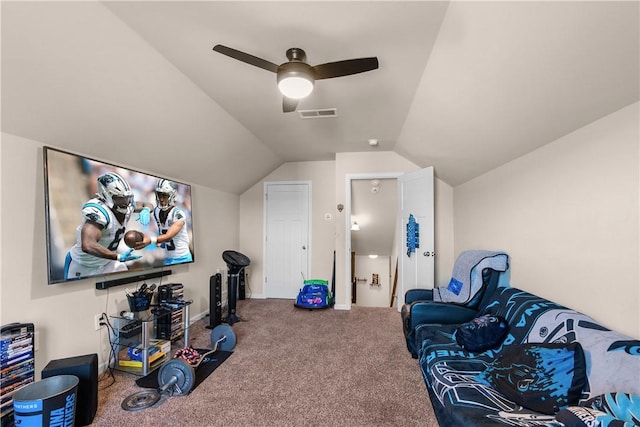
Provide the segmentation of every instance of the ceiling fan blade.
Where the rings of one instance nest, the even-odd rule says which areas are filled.
[[[291,112],[295,111],[297,107],[298,103],[298,99],[286,98],[288,97],[283,97],[283,111],[284,113]]]
[[[213,47],[213,50],[217,52],[246,63],[272,72],[277,73],[278,65],[265,60],[243,52],[218,44]]]
[[[377,57],[370,57],[366,58],[363,58],[340,61],[322,64],[313,67],[315,77],[317,80],[345,76],[360,73],[377,69],[379,65]]]

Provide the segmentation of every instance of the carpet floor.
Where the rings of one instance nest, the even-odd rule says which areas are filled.
[[[163,396],[159,402],[150,408],[134,412],[122,410],[120,404],[128,395],[143,390],[135,384],[136,376],[115,371],[112,379],[104,374],[99,384],[99,405],[92,426],[402,426],[438,426],[416,359],[412,359],[405,346],[399,312],[390,308],[369,308],[354,306],[348,311],[329,309],[314,311],[295,308],[292,300],[238,300],[238,314],[242,321],[232,326],[238,341],[232,355],[187,396]],[[207,318],[190,325],[191,346],[197,348],[210,347],[210,330],[205,328]]]

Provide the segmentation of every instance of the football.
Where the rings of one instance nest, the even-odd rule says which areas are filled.
[[[144,239],[144,234],[141,232],[137,230],[130,230],[125,233],[124,237],[124,241],[127,246],[131,248],[134,248],[136,244],[143,241]]]

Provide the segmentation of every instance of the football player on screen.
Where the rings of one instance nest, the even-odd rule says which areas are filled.
[[[164,179],[159,179],[155,190],[157,205],[153,210],[153,214],[157,224],[159,236],[152,236],[149,243],[156,244],[165,251],[164,265],[169,265],[194,261],[189,246],[189,237],[186,225],[187,219],[186,213],[179,207],[175,205],[178,192],[177,186],[174,182]]]
[[[91,199],[82,206],[82,221],[76,231],[76,242],[67,254],[65,261],[64,274],[66,279],[76,279],[89,276],[127,270],[126,262],[141,258],[141,255],[133,254],[134,249],[140,249],[144,247],[143,241],[137,246],[119,254],[117,249],[121,240],[125,233],[125,229],[133,213],[139,212],[139,220],[143,226],[149,223],[152,204],[141,202],[134,202],[133,193],[127,181],[117,174],[112,172],[108,172],[100,175],[97,179],[97,192],[96,197]]]

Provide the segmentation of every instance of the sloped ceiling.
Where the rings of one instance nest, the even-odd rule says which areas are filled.
[[[284,162],[334,159],[335,153],[392,149],[420,166],[433,166],[437,177],[455,186],[552,141],[584,125],[639,100],[639,3],[635,1],[502,2],[462,1],[253,2],[235,1],[20,2],[2,1],[2,130],[91,156],[239,195]],[[367,73],[317,82],[313,95],[301,102],[298,109],[337,108],[338,118],[303,120],[295,113],[282,114],[275,75],[211,51],[218,42],[277,63],[286,62],[285,51],[292,46],[305,49],[310,64],[377,55],[381,68]],[[368,147],[369,137],[381,141],[377,148]]]

